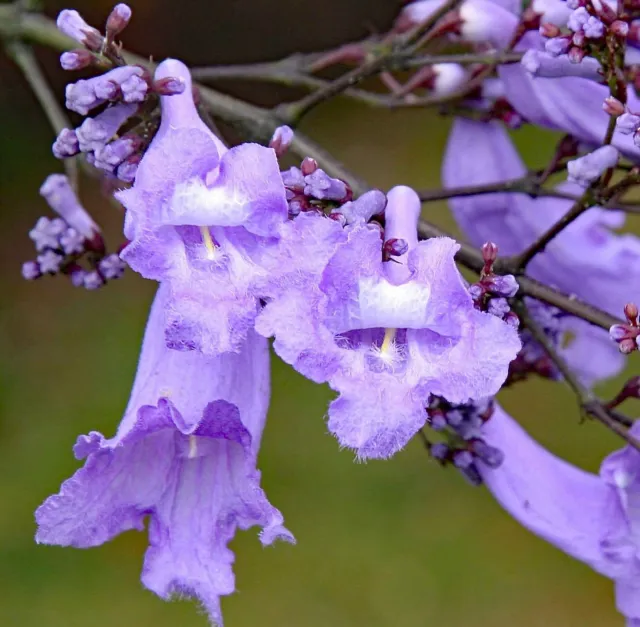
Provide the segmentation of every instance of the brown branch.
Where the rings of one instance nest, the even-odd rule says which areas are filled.
[[[543,330],[532,317],[523,302],[517,302],[514,307],[524,326],[529,330],[536,341],[542,346],[549,357],[562,375],[565,381],[571,388],[577,397],[582,411],[596,419],[627,442],[631,446],[640,451],[640,442],[630,435],[626,429],[619,423],[617,419],[611,416],[602,402],[580,382],[557,351],[548,337]],[[628,422],[626,416],[624,422]]]

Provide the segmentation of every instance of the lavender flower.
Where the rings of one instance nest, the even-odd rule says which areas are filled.
[[[42,275],[39,264],[35,261],[27,261],[22,265],[22,269],[21,271],[22,275],[25,280],[34,280],[38,278]]]
[[[94,167],[102,169],[108,172],[114,173],[117,167],[127,159],[135,154],[140,146],[140,139],[136,136],[125,136],[109,143],[95,151],[95,158]]]
[[[103,286],[105,282],[99,272],[94,270],[95,271],[84,272],[82,276],[82,286],[89,291],[93,291],[98,289]]]
[[[625,215],[620,212],[592,208],[561,232],[545,251],[534,258],[528,269],[533,278],[568,292],[615,315],[620,312],[629,298],[628,286],[640,281],[640,240],[632,235],[620,235],[611,231],[623,225]],[[522,194],[497,193],[450,200],[450,205],[462,230],[473,244],[480,246],[487,241],[495,241],[504,255],[517,255],[569,210],[572,201],[553,198],[532,199]],[[496,123],[486,124],[460,119],[454,123],[443,165],[443,180],[446,187],[492,183],[526,176],[526,169],[504,130]],[[615,375],[625,364],[605,332],[575,318],[567,317],[562,320],[562,334],[571,333],[575,338],[560,351],[586,383]],[[559,189],[575,194],[581,194],[581,187],[565,182]]]
[[[587,187],[602,175],[606,170],[615,166],[619,158],[619,153],[613,146],[607,145],[601,147],[586,155],[577,159],[568,162],[567,166],[568,174],[568,181],[576,183],[583,187]]]
[[[46,250],[36,258],[40,271],[44,273],[56,274],[60,270],[64,257],[52,250]]]
[[[60,235],[60,243],[65,254],[70,255],[83,252],[85,248],[85,238],[73,228],[69,227]]]
[[[477,311],[452,258],[458,246],[448,237],[417,243],[417,222],[421,203],[411,188],[396,187],[388,195],[385,238],[406,241],[409,252],[384,263],[379,232],[363,226],[347,230],[347,240],[338,243],[325,269],[317,260],[322,276],[317,289],[311,276],[282,289],[265,308],[256,322],[256,330],[265,335],[275,335],[274,349],[286,361],[314,381],[327,381],[341,396],[329,406],[329,428],[343,445],[355,449],[359,458],[389,457],[403,447],[427,419],[424,408],[432,392],[457,403],[494,394],[505,379],[508,364],[520,348],[515,330],[493,316]],[[299,251],[311,255],[310,246],[321,248],[314,260],[331,253],[335,229],[342,231],[336,223],[334,228],[326,227],[322,239],[314,229],[307,240],[298,237]],[[314,223],[334,222],[318,216]]]
[[[304,194],[321,200],[325,199],[338,201],[346,199],[347,194],[347,189],[345,183],[338,179],[333,178],[327,175],[323,170],[319,168],[304,177],[305,184],[304,189]]]
[[[90,240],[100,233],[100,229],[81,205],[66,176],[59,174],[54,174],[47,177],[40,189],[40,193],[52,209],[63,218],[66,223],[87,239]],[[62,233],[66,225],[62,224],[56,236]],[[56,246],[50,245],[54,249]]]
[[[191,80],[187,68],[176,60],[166,60],[156,70],[156,81],[171,76],[183,79],[187,88],[182,94],[162,97],[162,116],[159,130],[138,166],[134,186],[115,195],[126,207],[125,235],[131,242],[122,253],[122,258],[136,271],[148,278],[170,283],[171,303],[167,310],[167,341],[171,347],[184,350],[200,350],[208,354],[239,350],[257,313],[259,300],[252,286],[263,273],[261,259],[277,241],[279,227],[288,220],[284,187],[273,150],[253,144],[244,144],[228,151],[199,118],[192,97]]]
[[[41,217],[29,233],[29,237],[34,243],[37,251],[43,251],[47,249],[57,249],[60,245],[59,240],[60,236],[68,226],[63,219],[57,218],[52,220],[46,217]]]
[[[108,280],[116,279],[121,277],[125,271],[126,265],[116,254],[110,254],[102,259],[99,263],[99,268],[100,272],[105,279]]]
[[[483,437],[491,444],[508,452],[504,461],[496,470],[479,463],[478,468],[483,481],[499,503],[525,527],[571,556],[587,564],[597,572],[615,581],[617,609],[626,617],[628,627],[640,622],[640,606],[638,602],[638,578],[640,574],[637,557],[640,546],[634,531],[640,521],[637,504],[640,493],[640,454],[630,446],[613,453],[602,462],[599,476],[585,472],[556,457],[539,445],[507,414],[497,405],[492,417],[483,428]],[[637,422],[630,430],[636,438],[640,432]],[[509,455],[509,451],[517,451],[517,455]]]
[[[234,592],[233,554],[227,546],[238,528],[263,527],[259,538],[265,546],[279,539],[294,542],[292,535],[284,527],[281,513],[271,506],[259,485],[260,477],[255,464],[269,399],[269,361],[267,341],[251,334],[238,354],[210,359],[196,352],[185,353],[167,349],[164,340],[164,315],[170,300],[168,285],[161,285],[152,308],[130,401],[115,438],[108,439],[96,432],[79,437],[73,450],[78,459],[86,459],[84,466],[62,485],[59,494],[49,497],[36,512],[37,542],[82,548],[100,545],[122,532],[132,529],[143,530],[145,517],[149,516],[149,543],[142,574],[142,584],[166,600],[176,593],[198,598],[214,624],[223,625],[219,597]]]
[[[339,214],[344,216],[345,224],[365,224],[374,216],[383,214],[386,206],[387,200],[386,195],[379,190],[371,190],[366,192],[356,199],[345,203],[336,209],[332,214]]]

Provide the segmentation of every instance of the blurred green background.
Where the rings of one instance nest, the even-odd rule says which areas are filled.
[[[260,455],[264,487],[299,542],[262,550],[253,529],[234,539],[238,593],[222,601],[228,627],[405,627],[441,625],[448,627],[615,627],[623,623],[614,610],[612,584],[528,533],[506,515],[483,489],[469,487],[458,474],[430,462],[418,440],[390,461],[359,464],[328,435],[323,418],[330,395],[326,387],[313,385],[273,358],[273,401]],[[102,547],[86,551],[35,546],[33,509],[78,467],[70,451],[77,435],[96,429],[112,435],[127,401],[148,308],[155,286],[131,274],[97,294],[76,290],[61,280],[21,281],[20,264],[34,255],[26,232],[47,209],[37,192],[46,174],[62,169],[49,154],[53,135],[19,74],[5,58],[0,61],[0,182],[0,263],[0,625],[10,627],[204,626],[208,622],[191,602],[164,603],[142,588],[138,580],[147,537],[133,531]],[[195,0],[132,1],[134,20],[124,39],[130,49],[159,58],[174,54],[193,64],[265,60],[296,50],[322,49],[387,26],[400,2],[337,1]],[[424,187],[439,185],[439,163],[450,123],[427,112],[375,112],[341,101],[323,106],[307,119],[303,128],[374,185],[384,188],[400,183]],[[573,397],[562,386],[533,381],[501,395],[501,403],[550,449],[591,471],[619,442],[597,423],[579,424]],[[93,182],[84,180],[83,199],[114,243],[120,240],[121,216],[101,198]],[[529,164],[540,165],[551,149],[554,136],[538,131],[520,131],[515,136]],[[278,87],[224,85],[258,102],[273,102],[285,95]],[[73,5],[98,25],[106,16],[110,3],[80,0]],[[39,53],[59,94],[64,81],[53,53],[43,49]],[[428,205],[427,217],[451,230],[455,229],[445,203]],[[51,16],[66,5],[52,1],[45,6]],[[601,390],[606,396],[614,393],[622,378]]]

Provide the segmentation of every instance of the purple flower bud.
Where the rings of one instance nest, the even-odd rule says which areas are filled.
[[[584,32],[587,38],[593,39],[597,39],[601,38],[604,34],[605,27],[601,20],[594,16],[590,16],[584,26]]]
[[[460,469],[461,472],[467,481],[473,485],[478,486],[482,485],[482,478],[480,474],[475,465],[471,465]]]
[[[591,17],[586,8],[581,6],[573,11],[569,17],[567,23],[568,28],[575,32],[582,30],[585,25]]]
[[[469,467],[473,462],[473,456],[469,451],[463,450],[461,451],[456,451],[453,456],[453,462],[456,467],[461,469]]]
[[[453,427],[457,427],[462,423],[464,419],[464,415],[461,411],[457,410],[451,410],[446,413],[446,419],[448,424]]]
[[[141,78],[145,73],[142,67],[136,66],[124,66],[115,68],[104,74],[85,80],[80,80],[67,86],[65,92],[67,108],[83,115],[87,115],[89,111],[110,100],[114,100],[121,94],[126,102],[139,102],[141,94],[143,100],[148,86],[146,81]]]
[[[99,263],[99,269],[104,279],[109,280],[117,279],[121,277],[125,271],[126,265],[117,254],[110,254],[102,259]]]
[[[314,173],[319,167],[317,162],[313,158],[307,157],[302,160],[301,167],[302,174],[306,177],[306,176]]]
[[[507,324],[516,329],[518,329],[520,325],[520,320],[518,316],[515,312],[510,311],[505,315],[503,319]]]
[[[632,302],[628,302],[624,307],[624,314],[628,321],[632,324],[636,324],[638,321],[638,317],[640,313],[637,305]]]
[[[68,52],[64,52],[60,57],[60,62],[61,66],[64,70],[71,71],[79,70],[90,66],[94,61],[94,57],[92,53],[85,49],[78,49]]]
[[[62,225],[58,235],[62,233],[67,226],[71,226],[87,239],[91,239],[101,231],[80,203],[66,176],[58,174],[48,176],[40,189],[40,193],[52,209],[65,220],[60,221]]]
[[[603,102],[603,109],[608,115],[617,117],[623,115],[625,111],[624,105],[618,100],[612,96],[608,96]]]
[[[489,280],[490,290],[493,295],[509,298],[515,296],[519,288],[516,278],[512,275],[495,275]]]
[[[304,176],[299,168],[295,167],[292,167],[288,170],[281,172],[281,176],[284,184],[287,188],[295,191],[302,192],[304,188],[305,184]]]
[[[479,301],[484,295],[485,291],[481,285],[477,284],[473,284],[468,288],[469,293],[474,301]]]
[[[403,239],[396,238],[392,238],[384,242],[383,249],[383,255],[394,256],[399,256],[403,255],[408,252],[409,247],[407,241]]]
[[[108,108],[93,118],[87,118],[76,131],[77,138],[79,143],[80,150],[84,152],[96,151],[104,147],[109,140],[115,135],[123,124],[136,112],[138,107],[134,104],[119,103]]]
[[[84,273],[83,282],[83,287],[88,290],[95,290],[101,287],[104,283],[103,279],[97,271],[92,271]]]
[[[449,448],[447,444],[442,442],[438,442],[431,445],[430,449],[430,453],[432,457],[436,459],[441,461],[446,459],[449,453]]]
[[[640,116],[629,113],[623,113],[616,121],[616,130],[622,134],[627,135],[633,134],[640,125]]]
[[[567,55],[570,61],[575,64],[579,64],[583,60],[587,53],[582,49],[577,47],[573,47],[568,51]]]
[[[186,85],[185,81],[179,77],[166,77],[153,82],[153,91],[159,95],[164,96],[177,95],[184,92]]]
[[[141,159],[141,154],[135,154],[124,161],[116,168],[116,174],[117,178],[126,183],[132,183],[134,182]]]
[[[95,151],[95,167],[102,169],[108,172],[114,173],[116,168],[126,159],[134,154],[140,146],[141,140],[135,136],[128,136],[113,141]]]
[[[621,353],[625,354],[629,354],[638,349],[637,338],[635,340],[630,338],[623,340],[619,343],[619,349]]]
[[[56,24],[59,30],[67,36],[84,45],[91,50],[98,51],[101,49],[103,39],[99,31],[87,24],[77,11],[73,10],[63,10],[58,16]]]
[[[38,278],[42,275],[39,265],[36,261],[26,261],[22,266],[21,272],[24,279],[29,280],[34,280]]]
[[[569,39],[565,37],[555,37],[545,42],[545,51],[552,55],[552,56],[556,56],[567,53],[571,44]]]
[[[606,145],[582,157],[568,162],[567,166],[568,174],[568,180],[578,184],[586,188],[603,174],[608,169],[614,167],[617,163],[619,156],[617,149],[610,145]]]
[[[300,199],[296,198],[288,202],[288,213],[289,217],[293,218],[300,214],[305,208],[303,204]]]
[[[37,251],[41,251],[47,249],[56,249],[60,247],[59,237],[67,227],[66,223],[62,220],[58,218],[53,220],[42,216],[28,234],[34,243]]]
[[[133,75],[127,80],[123,82],[120,86],[124,102],[135,103],[142,102],[145,100],[149,87],[147,82],[142,76]],[[174,91],[172,95],[182,92]],[[182,90],[184,92],[184,86]]]
[[[487,445],[483,440],[477,440],[473,442],[472,449],[474,454],[484,463],[491,468],[497,468],[504,462],[504,455],[502,451],[494,447]]]
[[[62,159],[74,156],[80,151],[78,138],[75,131],[67,128],[65,128],[60,133],[56,139],[52,147],[52,151],[55,157],[59,159]]]
[[[83,287],[85,278],[87,272],[83,269],[78,266],[70,273],[70,278],[71,282],[74,287]]]
[[[617,342],[625,339],[629,337],[629,333],[627,325],[616,324],[611,326],[609,330],[609,334],[612,339]]]
[[[64,252],[69,255],[83,252],[85,247],[84,244],[85,238],[73,228],[69,227],[60,237],[60,242]]]
[[[367,223],[374,215],[383,215],[387,202],[387,198],[385,194],[379,190],[370,190],[359,197],[355,200],[347,202],[336,210],[345,216],[347,224],[362,223]]]
[[[430,426],[434,431],[439,431],[447,427],[447,421],[444,415],[440,413],[435,413],[430,419]]]
[[[290,127],[285,125],[286,126],[279,126],[275,131],[270,141],[269,145],[275,152],[277,157],[282,157],[286,152],[292,141],[294,136],[294,132]]]
[[[621,20],[615,20],[609,27],[612,33],[621,38],[626,38],[629,32],[629,24]]]
[[[124,3],[120,3],[113,8],[107,19],[106,26],[106,31],[107,37],[111,40],[125,29],[130,20],[132,15],[132,11],[130,7]]]
[[[49,273],[54,274],[58,272],[64,257],[52,250],[47,250],[36,258],[42,273]]]
[[[487,312],[491,314],[502,319],[510,311],[510,307],[508,301],[504,298],[500,297],[498,298],[494,298],[489,300]]]
[[[305,176],[305,183],[304,192],[306,196],[310,196],[320,200],[325,199],[339,201],[347,198],[347,188],[344,182],[338,179],[333,178],[327,175],[322,169],[318,168],[312,173]]]

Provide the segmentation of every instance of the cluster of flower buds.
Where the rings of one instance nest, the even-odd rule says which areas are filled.
[[[569,61],[575,64],[580,64],[587,55],[598,59],[624,41],[629,33],[629,24],[619,18],[616,11],[605,2],[590,2],[583,0],[567,0],[566,5],[572,11],[567,20],[568,32],[562,32],[557,25],[550,23],[543,23],[540,27],[540,34],[548,39],[545,43],[545,51],[553,56],[566,55]]]
[[[50,206],[60,217],[53,218],[41,217],[29,234],[38,253],[36,259],[23,263],[22,274],[26,280],[34,280],[46,274],[51,275],[61,274],[67,276],[74,286],[93,290],[100,287],[110,280],[120,278],[124,271],[125,265],[117,254],[106,254],[104,241],[98,227],[80,204],[65,175],[49,175],[39,191]],[[89,269],[82,267],[82,261]]]
[[[473,485],[480,485],[483,481],[476,465],[478,460],[492,468],[497,468],[502,464],[504,457],[503,452],[485,442],[481,436],[481,430],[484,423],[490,419],[493,412],[493,400],[489,399],[484,401],[460,405],[451,405],[441,397],[433,396],[427,409],[429,427],[433,430],[445,434],[447,440],[430,444],[430,455],[444,465],[454,465]]]
[[[518,316],[512,311],[508,299],[516,295],[519,287],[514,275],[498,275],[494,273],[494,266],[498,253],[498,246],[490,241],[482,245],[482,253],[484,264],[479,281],[470,286],[469,291],[477,309],[490,313],[517,328],[519,324]]]
[[[185,84],[181,79],[169,77],[155,82],[146,68],[136,65],[126,65],[113,39],[123,31],[131,17],[131,9],[125,4],[117,4],[107,19],[104,36],[96,29],[88,25],[76,10],[64,10],[58,15],[57,24],[60,31],[82,44],[84,48],[63,53],[60,60],[64,70],[76,70],[92,67],[105,72],[94,77],[69,84],[66,88],[66,106],[70,110],[86,116],[90,111],[101,109],[95,117],[86,119],[77,129],[63,129],[53,144],[53,153],[59,160],[83,153],[90,164],[127,183],[133,182],[142,153],[151,140],[158,126],[157,95],[171,95],[184,92]]]
[[[633,303],[628,303],[623,310],[628,324],[616,324],[611,327],[609,332],[612,339],[618,344],[620,352],[627,354],[640,349],[640,324],[638,307]]]
[[[322,213],[328,212],[329,217],[345,225],[357,223],[367,223],[375,216],[382,216],[387,203],[385,194],[378,190],[370,190],[354,201],[352,191],[347,183],[343,180],[331,177],[319,167],[314,159],[307,157],[302,162],[300,167],[293,167],[281,173],[286,192],[289,209],[289,216],[293,218],[303,212],[315,211]]]
[[[640,148],[640,115],[632,112],[616,99],[612,98],[608,98],[603,105],[603,109],[608,113],[617,117],[616,122],[616,131],[624,135],[633,135],[633,140],[635,145]]]

